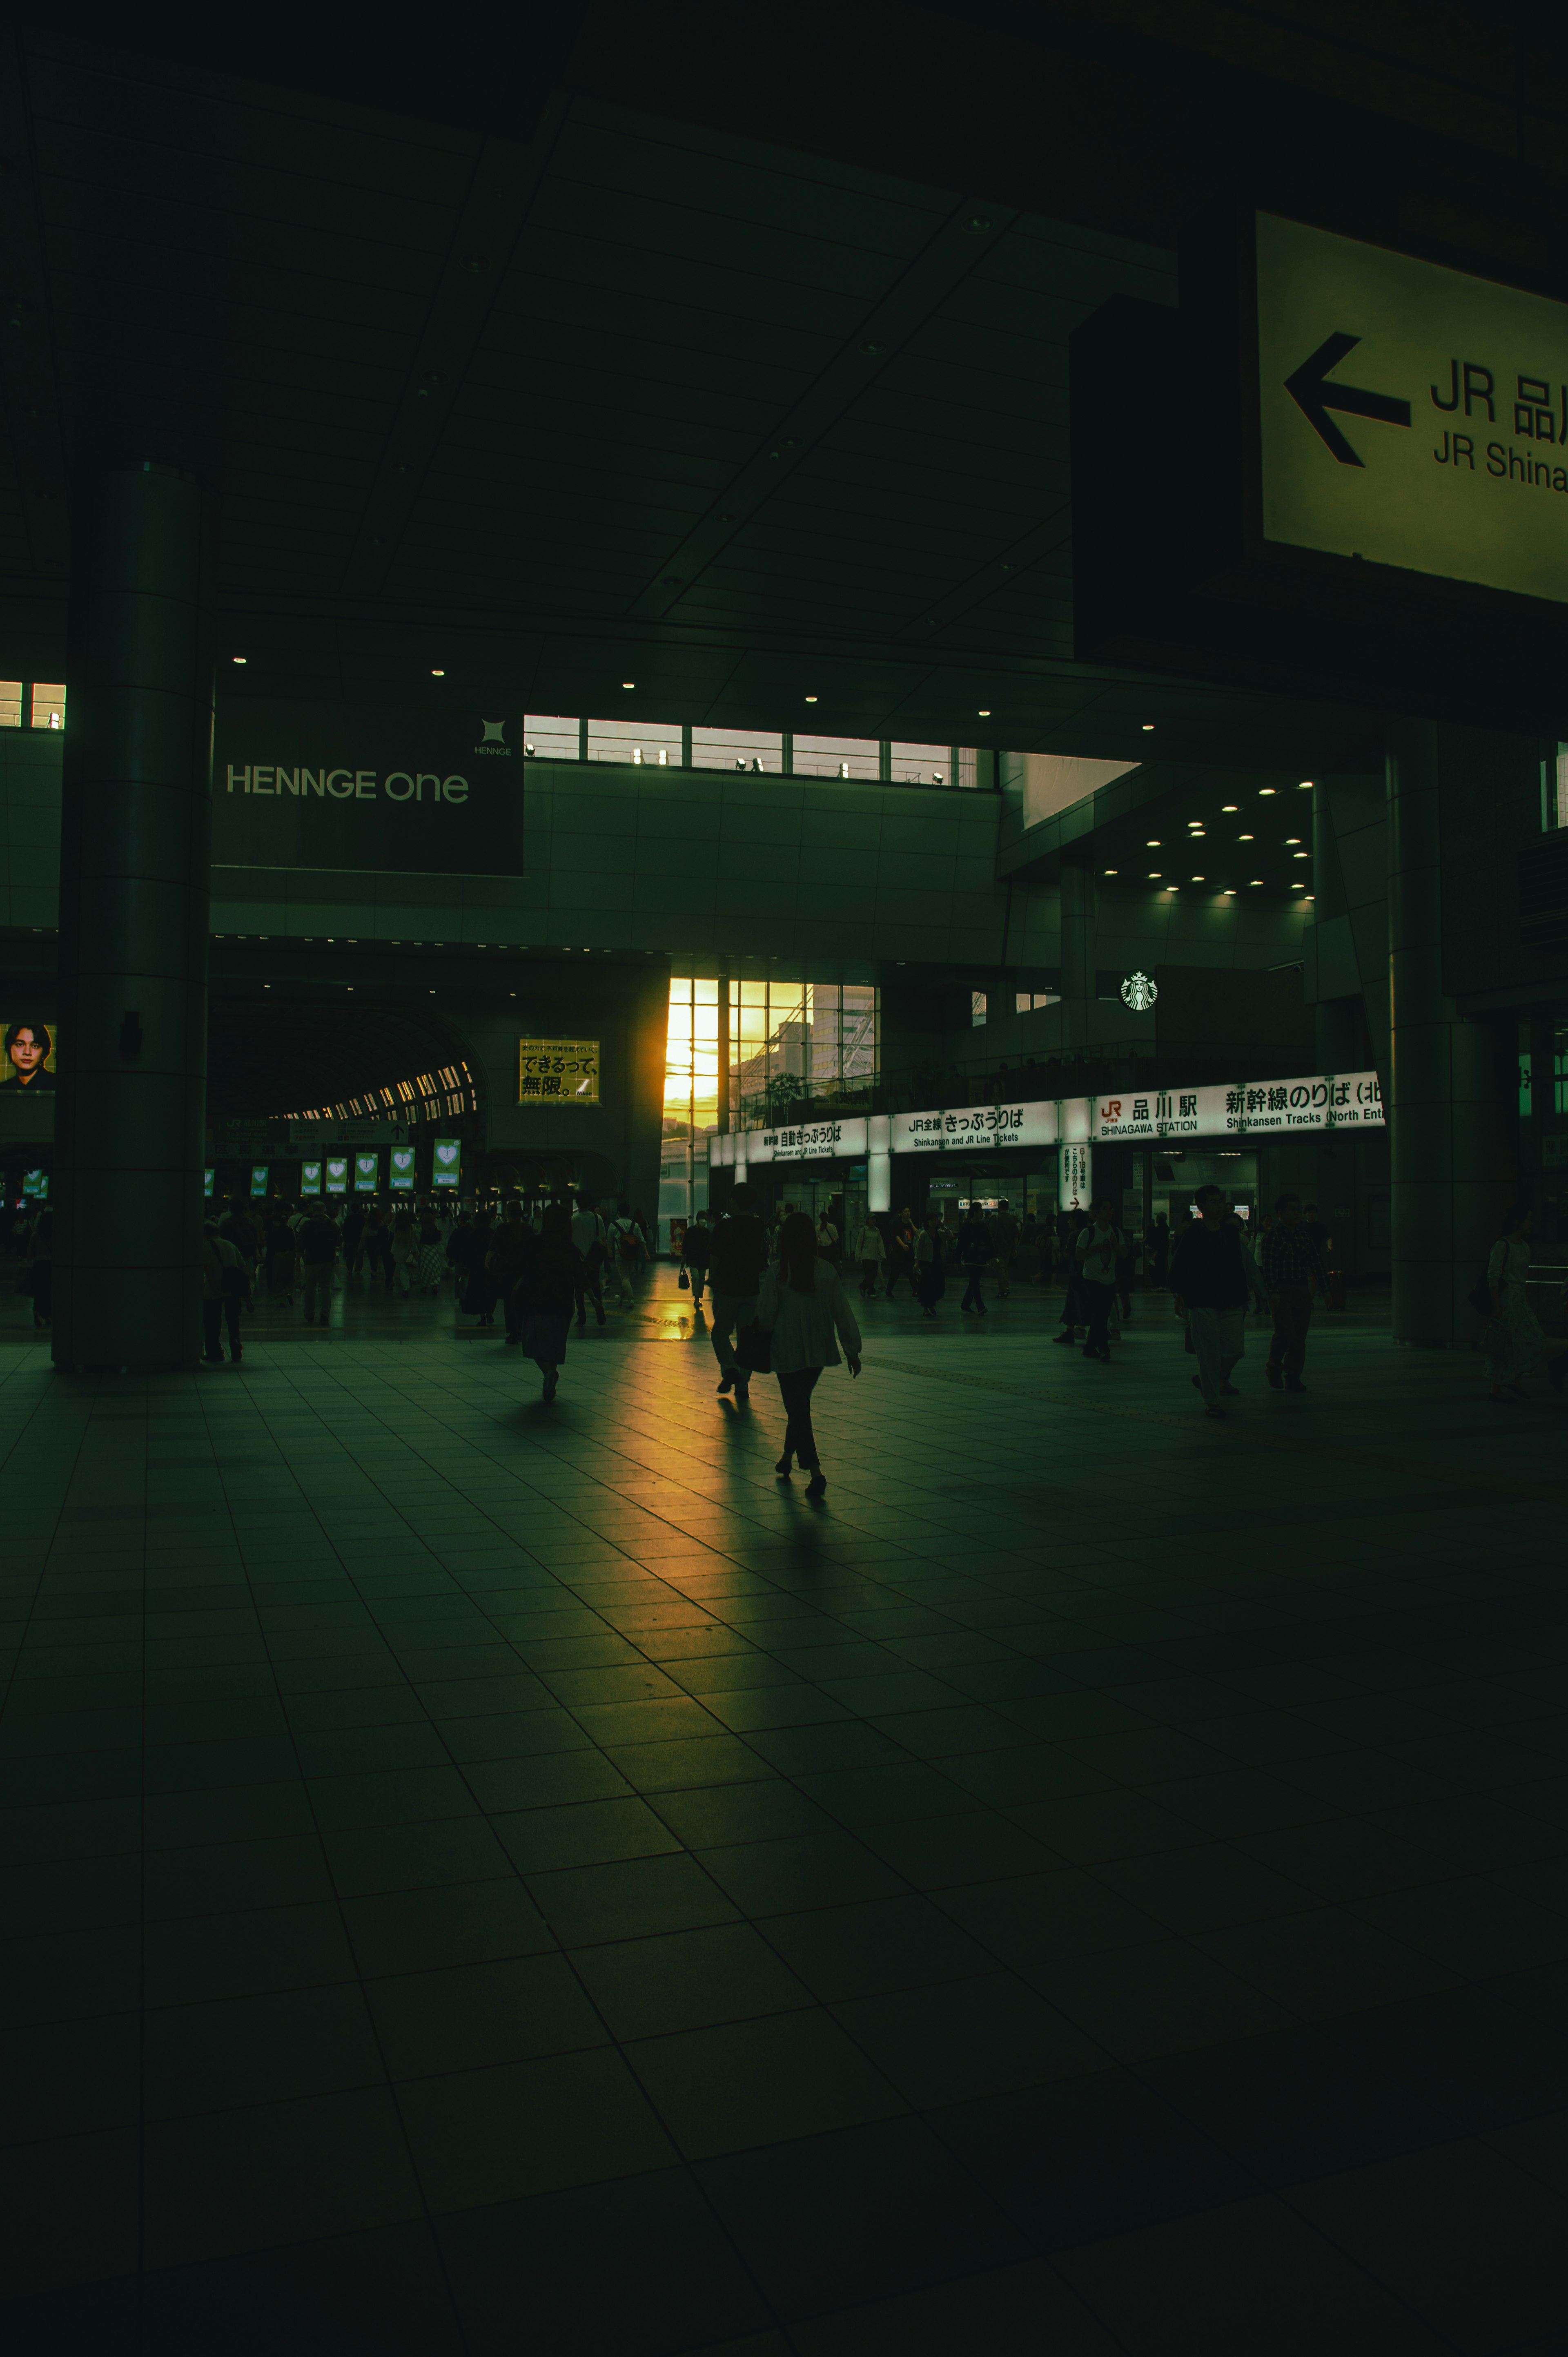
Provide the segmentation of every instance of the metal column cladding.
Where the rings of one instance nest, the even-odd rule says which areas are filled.
[[[60,875],[61,1064],[58,1102],[53,1358],[62,1368],[195,1366],[200,1354],[209,780],[213,704],[206,521],[200,485],[181,469],[150,461],[94,470],[80,481],[73,513]]]

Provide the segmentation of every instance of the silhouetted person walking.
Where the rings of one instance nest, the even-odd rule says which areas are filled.
[[[1249,1286],[1240,1242],[1229,1221],[1225,1196],[1218,1187],[1207,1186],[1197,1192],[1199,1219],[1177,1236],[1172,1262],[1171,1279],[1176,1309],[1186,1311],[1200,1372],[1192,1379],[1203,1394],[1207,1415],[1222,1419],[1221,1397],[1237,1395],[1228,1378],[1244,1352],[1244,1322]]]
[[[822,1497],[826,1488],[811,1422],[810,1399],[824,1366],[840,1363],[834,1332],[843,1342],[852,1378],[861,1372],[861,1335],[837,1270],[820,1252],[810,1216],[797,1212],[785,1221],[780,1232],[779,1261],[761,1275],[756,1312],[758,1324],[771,1336],[771,1366],[779,1380],[787,1418],[783,1451],[775,1470],[788,1480],[795,1458],[810,1471],[807,1497]]]
[[[1322,1249],[1303,1216],[1298,1197],[1287,1193],[1277,1200],[1277,1222],[1261,1238],[1262,1281],[1273,1313],[1273,1331],[1264,1374],[1272,1388],[1298,1392],[1305,1389],[1301,1380],[1314,1300],[1327,1284]]]
[[[722,1371],[718,1393],[734,1393],[738,1403],[748,1399],[748,1372],[736,1361],[732,1337],[756,1316],[758,1284],[768,1255],[763,1222],[752,1212],[750,1189],[743,1183],[732,1188],[730,1215],[721,1221],[714,1238],[710,1265],[712,1278],[712,1343]]]

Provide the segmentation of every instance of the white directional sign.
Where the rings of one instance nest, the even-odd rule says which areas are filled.
[[[1263,535],[1265,539],[1558,601],[1568,601],[1568,305],[1267,214],[1256,215],[1258,350]]]

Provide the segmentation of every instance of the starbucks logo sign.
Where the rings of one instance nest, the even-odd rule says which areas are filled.
[[[1120,988],[1121,997],[1127,1006],[1136,1014],[1152,1010],[1158,996],[1157,986],[1152,979],[1142,972],[1135,972],[1122,982]]]

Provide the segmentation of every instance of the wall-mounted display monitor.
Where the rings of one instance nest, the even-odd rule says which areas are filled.
[[[318,1160],[303,1162],[301,1166],[300,1190],[302,1195],[318,1195],[322,1193],[323,1177],[323,1164]]]
[[[415,1156],[413,1147],[393,1147],[390,1153],[390,1183],[392,1189],[413,1189],[415,1183]]]
[[[264,1198],[267,1192],[269,1170],[269,1166],[257,1165],[252,1167],[250,1190],[252,1199]]]
[[[433,1186],[438,1188],[457,1188],[460,1178],[460,1140],[436,1138],[434,1143],[432,1175]]]
[[[326,1191],[329,1194],[345,1194],[348,1189],[348,1161],[346,1157],[328,1157],[325,1162]]]
[[[25,1172],[23,1181],[23,1198],[37,1200],[47,1200],[48,1189],[48,1174],[41,1169],[37,1168]]]
[[[356,1154],[354,1158],[355,1191],[375,1193],[379,1183],[379,1154],[375,1151]]]
[[[58,1044],[58,1026],[26,1017],[0,1019],[0,1088],[27,1095],[51,1096],[57,1092],[56,1054]]]

